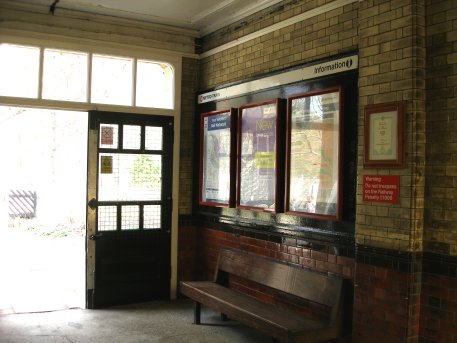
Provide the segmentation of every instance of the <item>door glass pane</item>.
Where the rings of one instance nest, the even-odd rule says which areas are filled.
[[[101,124],[100,127],[100,135],[99,146],[100,148],[117,149],[118,147],[118,125],[116,124]]]
[[[158,127],[146,126],[145,131],[145,146],[146,150],[162,150],[162,141],[163,131],[162,127]]]
[[[137,150],[141,148],[141,126],[128,125],[124,125],[123,128],[123,149],[133,149]]]
[[[144,208],[144,216],[143,214],[144,222],[144,229],[160,229],[161,227],[161,206],[159,205],[145,205]]]
[[[99,188],[98,201],[136,201],[161,200],[162,172],[162,159],[161,155],[134,154],[111,154],[101,153],[99,156]]]
[[[40,52],[40,48],[4,44],[0,44],[0,95],[7,96],[34,98],[38,98],[38,84],[39,72]]]
[[[139,229],[139,214],[140,216],[139,206],[135,205],[130,205],[126,206],[122,206],[121,228],[121,230],[135,230]]]
[[[43,98],[48,99],[68,101],[87,102],[87,76],[88,54],[84,53],[73,52],[57,50],[45,49],[44,53],[43,86]]]
[[[97,103],[132,106],[133,68],[133,59],[116,57],[112,56],[93,55],[92,72],[92,86],[91,103]]]
[[[145,61],[137,60],[137,74],[136,97],[136,106],[163,108],[169,109],[173,108],[173,84],[174,76],[173,69],[167,64],[150,61]]]
[[[117,226],[117,207],[115,206],[99,206],[98,209],[98,231],[112,231],[116,230]]]

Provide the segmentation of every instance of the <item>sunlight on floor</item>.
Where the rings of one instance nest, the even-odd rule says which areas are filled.
[[[56,238],[48,237],[41,237],[29,232],[25,232],[19,228],[8,228],[0,230],[0,258],[4,262],[0,264],[1,274],[6,276],[0,286],[0,312],[9,313],[39,312],[72,308],[84,308],[84,236],[76,236]]]

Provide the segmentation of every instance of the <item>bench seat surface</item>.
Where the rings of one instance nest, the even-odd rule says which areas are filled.
[[[262,322],[280,331],[286,331],[292,333],[296,332],[320,330],[326,327],[328,323],[324,321],[311,320],[303,318],[291,310],[284,309],[274,305],[260,301],[252,297],[233,290],[210,281],[192,281],[188,282],[181,282],[181,292],[185,295],[228,316],[255,327],[260,328],[256,323]]]

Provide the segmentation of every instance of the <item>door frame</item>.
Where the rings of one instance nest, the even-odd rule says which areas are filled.
[[[177,293],[177,262],[178,216],[179,175],[179,116],[165,116],[170,118],[174,121],[173,138],[173,145],[172,152],[173,156],[171,181],[172,185],[171,213],[170,262],[171,266],[170,277],[170,299],[176,299]],[[96,234],[96,210],[87,210],[86,241],[86,303],[89,309],[91,306],[90,299],[92,299],[92,294],[94,287],[95,255],[95,244],[90,240],[90,236]],[[88,129],[87,144],[87,157],[88,161],[87,182],[87,194],[86,199],[88,203],[93,198],[97,198],[98,156],[98,149],[90,149],[89,146],[98,147],[98,132],[97,128],[93,129],[89,121]],[[115,116],[130,116],[140,118],[144,114],[108,111]]]
[[[172,215],[171,238],[171,263],[170,298],[175,300],[177,293],[178,240],[178,217],[180,152],[181,104],[183,69],[183,58],[198,58],[196,54],[173,51],[147,47],[139,45],[123,43],[114,43],[98,39],[89,40],[81,38],[70,40],[66,37],[34,32],[32,37],[28,31],[3,32],[0,42],[9,44],[28,45],[75,51],[86,51],[90,53],[96,53],[122,56],[127,51],[135,58],[145,59],[164,62],[171,65],[174,71],[174,97],[172,109],[129,106],[123,106],[108,104],[98,104],[86,102],[78,102],[49,100],[41,98],[29,98],[0,96],[0,105],[9,106],[48,108],[52,108],[64,110],[89,111],[94,109],[102,111],[123,112],[145,115],[170,116],[174,117],[174,130],[172,190],[172,204],[173,208]],[[90,98],[90,87],[88,91]],[[81,142],[82,145],[88,142]]]

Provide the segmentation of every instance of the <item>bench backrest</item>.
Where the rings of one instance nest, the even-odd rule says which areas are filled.
[[[324,274],[290,265],[265,257],[236,250],[226,249],[221,249],[219,253],[217,269],[215,277],[217,280],[218,274],[221,271],[238,276],[293,295],[330,307],[334,310],[339,307],[341,299],[341,295],[343,284],[343,279],[336,277],[332,277]],[[333,310],[331,316],[333,320],[336,314]]]

